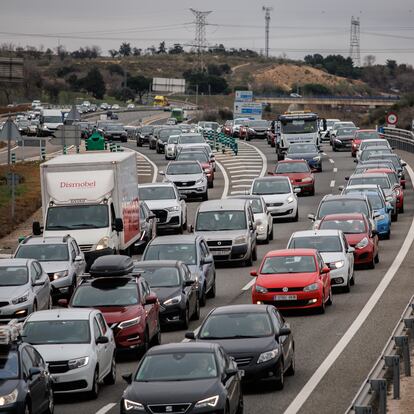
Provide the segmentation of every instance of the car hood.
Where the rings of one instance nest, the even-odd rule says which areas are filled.
[[[256,284],[267,288],[278,287],[285,287],[289,288],[294,287],[304,287],[313,283],[317,281],[318,277],[317,273],[298,273],[296,274],[283,274],[259,275],[256,280]]]
[[[0,291],[0,301],[10,301],[10,300],[22,295],[28,290],[30,290],[28,284],[24,284],[26,285],[16,286],[1,286]]]
[[[285,202],[287,198],[292,194],[290,193],[284,193],[282,194],[266,194],[262,195],[263,199],[264,199],[265,203],[284,202]]]
[[[52,273],[60,271],[68,270],[68,266],[67,262],[63,261],[50,261],[45,262],[43,261],[42,260],[41,265],[43,269],[46,273]]]
[[[242,229],[242,230],[210,231],[196,231],[197,236],[198,235],[202,235],[208,241],[222,240],[224,239],[228,240],[229,239],[233,239],[240,236],[245,236],[247,231],[247,229]]]
[[[41,345],[34,345],[43,358],[46,362],[55,361],[65,361],[91,355],[91,344],[43,344]]]
[[[183,289],[178,286],[176,287],[151,287],[151,289],[157,296],[160,302],[163,302],[168,299],[176,296],[181,295]]]
[[[131,319],[132,319],[138,316],[142,313],[140,305],[132,305],[130,306],[120,306],[96,307],[96,309],[99,309],[102,313],[108,325],[110,325]]]
[[[168,181],[177,182],[184,182],[195,181],[203,177],[203,175],[202,173],[198,173],[196,174],[188,174],[172,175],[168,175],[166,174],[165,176]]]
[[[345,234],[345,236],[347,240],[349,245],[354,246],[360,242],[363,238],[368,237],[365,233],[359,233],[355,234]]]
[[[126,398],[146,404],[170,404],[188,402],[195,402],[219,393],[218,384],[220,383],[218,378],[187,381],[167,381],[163,382],[159,381],[147,382],[133,382],[126,391]]]
[[[253,338],[246,338],[224,339],[207,339],[197,340],[200,342],[211,342],[219,344],[223,347],[227,354],[234,357],[240,356],[244,354],[261,353],[276,348],[276,341],[274,335],[270,336]]]
[[[10,394],[14,389],[18,388],[20,380],[16,379],[3,379],[1,380],[0,381],[0,395],[4,396]]]
[[[304,178],[309,177],[313,179],[312,175],[309,173],[303,172],[305,173],[285,173],[275,174],[273,175],[280,176],[284,176],[289,177],[291,181],[297,180],[301,180]]]
[[[341,252],[320,252],[321,255],[325,263],[330,263],[342,260],[344,260],[344,254]]]
[[[164,209],[165,208],[178,206],[179,205],[176,199],[167,199],[165,200],[145,200],[145,202],[150,210]]]
[[[320,155],[321,154],[314,152],[316,153],[311,153],[295,154],[291,154],[287,153],[286,155],[286,159],[302,159],[309,160],[314,158],[315,157]]]

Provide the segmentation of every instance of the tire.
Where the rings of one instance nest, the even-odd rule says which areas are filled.
[[[204,195],[203,193],[202,199],[203,201],[207,201],[208,199],[208,191],[206,191]]]
[[[403,206],[399,208],[399,213],[403,214],[404,212],[404,204]]]
[[[397,222],[398,220],[398,212],[396,213],[391,215],[391,221],[393,222]]]
[[[116,380],[116,366],[115,353],[112,358],[111,365],[111,369],[110,371],[104,379],[104,384],[107,385],[111,385],[115,384]]]
[[[322,164],[318,170],[318,172],[323,172],[323,169]]]
[[[149,341],[150,343],[149,337],[148,328],[147,326],[145,332],[144,337],[144,344],[139,347],[138,350],[138,357],[141,358],[143,357],[148,350],[150,346]]]
[[[45,414],[54,414],[54,405],[55,407],[54,400],[54,396],[52,388],[50,386],[49,395],[49,403],[47,408],[45,412]]]
[[[199,320],[200,318],[200,302],[198,296],[196,299],[196,304],[194,312],[191,318],[193,320]]]
[[[53,297],[49,296],[47,307],[46,309],[48,310],[52,309],[53,303],[52,298]]]
[[[182,328],[186,330],[187,330],[189,326],[190,316],[189,305],[187,304],[183,317],[182,322]]]
[[[295,217],[292,219],[292,222],[298,222],[299,215],[298,212],[298,207],[297,210]]]
[[[252,252],[252,259],[253,261],[257,261],[257,245],[255,245],[255,247],[253,251]]]
[[[238,405],[236,412],[236,414],[243,414],[244,412],[244,404],[243,395],[240,391],[240,397]]]
[[[182,225],[182,230],[185,231],[186,231],[188,227],[187,224],[187,218],[186,218],[184,223]]]
[[[208,293],[207,294],[208,297],[210,298],[214,298],[216,295],[216,277],[214,274],[214,278],[213,283]]]
[[[355,285],[355,272],[353,272],[352,277],[350,281],[350,285],[353,286]]]
[[[262,242],[265,244],[269,244],[270,239],[270,235],[267,231],[266,235],[266,239]]]
[[[157,322],[157,332],[153,337],[151,340],[150,346],[156,346],[161,344],[161,328],[159,320]]]
[[[333,302],[333,299],[332,288],[330,288],[330,291],[328,299],[326,303],[329,306],[331,306]]]
[[[214,181],[210,181],[209,183],[208,181],[208,188],[214,188]]]
[[[28,402],[30,401],[26,402],[24,412],[24,414],[31,414],[30,402]]]
[[[320,314],[324,314],[326,309],[326,304],[324,298],[325,300],[324,296],[322,300],[322,305],[318,308],[317,309],[317,313]]]
[[[334,152],[337,152],[337,149],[336,145],[332,145],[332,148]]]
[[[293,350],[293,354],[292,356],[290,365],[285,374],[287,376],[293,376],[295,373],[295,353]]]
[[[280,378],[276,380],[275,385],[276,390],[282,390],[284,387],[284,364],[282,360],[280,363]]]
[[[310,196],[314,196],[315,194],[315,189],[313,186],[313,188],[309,193]]]
[[[377,253],[374,259],[375,263],[379,263],[379,253]]]
[[[91,399],[97,399],[99,392],[99,371],[97,366],[95,369],[93,382],[92,386],[92,390],[89,393],[90,400]]]
[[[37,302],[34,302],[33,304],[32,313],[36,312],[37,310]]]
[[[199,303],[200,301],[200,306],[203,307],[206,305],[206,289],[204,284],[201,292]]]
[[[142,143],[141,142],[137,140],[137,147],[142,147]]]
[[[367,266],[368,269],[374,269],[375,267],[375,258],[374,255],[371,261]]]
[[[252,251],[248,259],[245,260],[245,266],[247,267],[251,267],[253,265],[252,254],[253,254]]]
[[[391,235],[391,229],[385,234],[384,239],[389,240]]]
[[[348,274],[348,278],[346,286],[344,286],[342,290],[344,291],[342,292],[349,293],[350,291],[350,278]]]
[[[273,220],[272,218],[271,226],[272,226],[270,235],[269,236],[269,240],[272,240],[270,241],[274,240],[274,233],[273,224]]]

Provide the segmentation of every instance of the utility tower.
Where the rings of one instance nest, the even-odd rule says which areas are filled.
[[[205,27],[207,24],[206,20],[206,16],[210,14],[213,11],[200,11],[190,8],[190,10],[194,15],[196,19],[195,22],[195,33],[194,46],[196,47],[199,58],[199,65],[201,70],[203,67],[203,63],[202,56],[203,52],[207,45],[206,38],[206,32]]]
[[[359,17],[355,18],[352,15],[351,19],[350,40],[350,50],[349,55],[353,61],[354,65],[357,67],[361,66],[360,49],[360,22]]]
[[[270,20],[271,18],[270,13],[273,9],[273,7],[269,7],[263,6],[262,9],[265,13],[265,55],[267,59],[269,56],[269,30]]]

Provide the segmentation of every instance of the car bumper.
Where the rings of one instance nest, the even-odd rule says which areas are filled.
[[[289,203],[291,204],[284,204],[281,206],[275,206],[267,205],[267,208],[273,218],[290,218],[295,216],[296,214],[297,207],[298,206],[293,203]]]
[[[0,413],[3,414],[24,414],[25,412],[25,403],[24,399],[21,401],[16,401],[15,403],[0,407]]]
[[[114,336],[116,347],[120,349],[133,349],[144,345],[145,339],[145,326],[140,325],[136,325],[123,329],[118,328],[118,324],[112,324],[111,327],[114,333]]]
[[[323,300],[322,291],[320,290],[309,292],[302,292],[304,291],[296,292],[294,291],[286,293],[282,292],[270,292],[263,294],[258,293],[253,290],[252,297],[252,302],[255,304],[268,304],[273,305],[279,309],[298,309],[317,308],[321,306]],[[296,295],[296,299],[294,300],[283,299],[283,297],[293,296],[291,295]]]
[[[221,248],[215,248],[209,247],[210,251],[213,256],[215,261],[238,261],[243,260],[247,258],[249,253],[249,249],[248,244],[240,244],[242,245],[224,246]]]
[[[299,188],[301,189],[301,193],[310,192],[314,191],[314,182],[292,182],[292,186],[295,187]]]
[[[280,377],[281,362],[280,358],[275,359],[265,362],[258,364],[257,361],[258,356],[256,355],[248,365],[238,363],[238,369],[244,371],[243,382],[248,382],[267,379],[273,380]],[[236,363],[238,358],[236,355]]]
[[[363,265],[372,263],[374,254],[374,247],[369,245],[361,249],[358,249],[353,246],[351,246],[355,248],[354,257],[354,265]]]
[[[197,186],[191,187],[177,187],[178,190],[180,194],[183,194],[189,196],[200,196],[206,193],[207,191],[207,184],[208,183]]]
[[[161,324],[165,325],[168,324],[173,324],[181,322],[183,320],[183,316],[185,311],[185,306],[183,306],[180,302],[180,304],[168,306],[162,305],[160,307],[159,319]]]
[[[390,230],[391,224],[390,220],[386,219],[384,220],[378,220],[375,222],[377,231],[380,236],[384,236],[387,235]]]
[[[333,142],[336,148],[345,149],[351,149],[352,146],[351,141],[341,141],[334,139]]]
[[[67,371],[68,372],[56,374],[51,374],[53,381],[53,389],[54,393],[61,393],[84,392],[91,391],[93,383],[94,369],[90,361],[87,366]]]
[[[343,287],[347,285],[348,281],[348,270],[344,265],[342,268],[338,269],[332,269],[330,270],[331,284],[332,287]]]
[[[178,228],[182,225],[181,220],[181,212],[168,212],[168,214],[166,220],[164,221],[157,222],[157,228],[160,229],[167,229],[169,228],[174,229]]]
[[[8,305],[0,308],[0,324],[6,324],[12,320],[16,319],[20,322],[23,322],[28,315],[33,312],[33,303],[23,303],[25,304],[13,305]]]

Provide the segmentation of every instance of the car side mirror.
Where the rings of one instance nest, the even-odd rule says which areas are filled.
[[[183,284],[185,288],[186,287],[194,285],[195,281],[196,280],[185,280]]]
[[[58,305],[65,308],[68,307],[68,299],[62,299],[64,298],[58,300]]]
[[[114,221],[113,225],[113,229],[118,233],[123,231],[123,220],[120,218],[115,218]]]
[[[109,342],[109,338],[105,336],[99,336],[96,340],[96,344],[105,344]]]
[[[180,195],[180,200],[186,200],[187,199],[187,195],[183,194]]]
[[[131,384],[132,382],[132,373],[130,373],[122,375],[122,377],[127,384]]]
[[[375,236],[379,234],[377,230],[376,229],[372,229],[371,234],[373,236]]]
[[[253,270],[250,272],[250,276],[255,277],[259,276],[258,275],[257,270]]]
[[[32,286],[41,286],[45,285],[46,281],[43,279],[39,279],[35,281],[32,284]]]
[[[41,235],[43,230],[39,222],[37,221],[36,221],[32,223],[32,231],[34,235]]]
[[[287,336],[291,334],[291,329],[286,327],[282,327],[281,329],[280,327],[278,334],[276,335],[276,339],[281,336]]]
[[[345,180],[348,181],[350,177],[349,176],[345,176]]]
[[[320,272],[321,274],[325,274],[330,272],[330,268],[329,267],[325,265],[321,270]]]
[[[314,221],[316,220],[316,218],[314,214],[308,214],[308,216],[307,216],[309,220]]]
[[[272,175],[273,177],[274,173],[272,171],[268,171],[268,175]]]
[[[403,167],[407,166],[407,163],[405,162],[401,162],[401,167]]]
[[[29,379],[31,379],[36,376],[41,374],[41,369],[38,367],[32,367],[29,369],[29,373],[28,375]]]
[[[195,334],[193,331],[190,331],[185,333],[185,338],[187,339],[194,340],[196,339]]]
[[[195,232],[194,231],[194,227],[195,226],[191,225],[190,224],[188,232],[189,231],[191,233]]]
[[[157,217],[153,214],[149,215],[148,215],[146,219],[146,222],[148,222],[156,218]]]
[[[344,190],[344,186],[342,185],[338,187],[338,189],[339,191],[343,191]]]
[[[235,375],[239,372],[237,368],[226,368],[224,373],[225,375],[225,380],[226,380],[231,377]]]
[[[214,261],[212,257],[211,256],[207,256],[207,257],[201,259],[201,261],[200,261],[202,265],[207,264],[212,264]]]
[[[164,173],[166,172],[162,171],[157,172],[159,173],[159,175],[163,176],[166,174]]]
[[[83,260],[83,257],[81,255],[77,255],[74,259],[74,262],[79,262]]]
[[[353,160],[354,163],[358,163],[358,160],[356,159]]]
[[[158,300],[157,296],[154,294],[150,294],[148,295],[147,295],[145,303],[147,305],[151,304],[155,304]]]
[[[355,252],[355,248],[350,246],[347,251],[349,253],[354,253]]]

